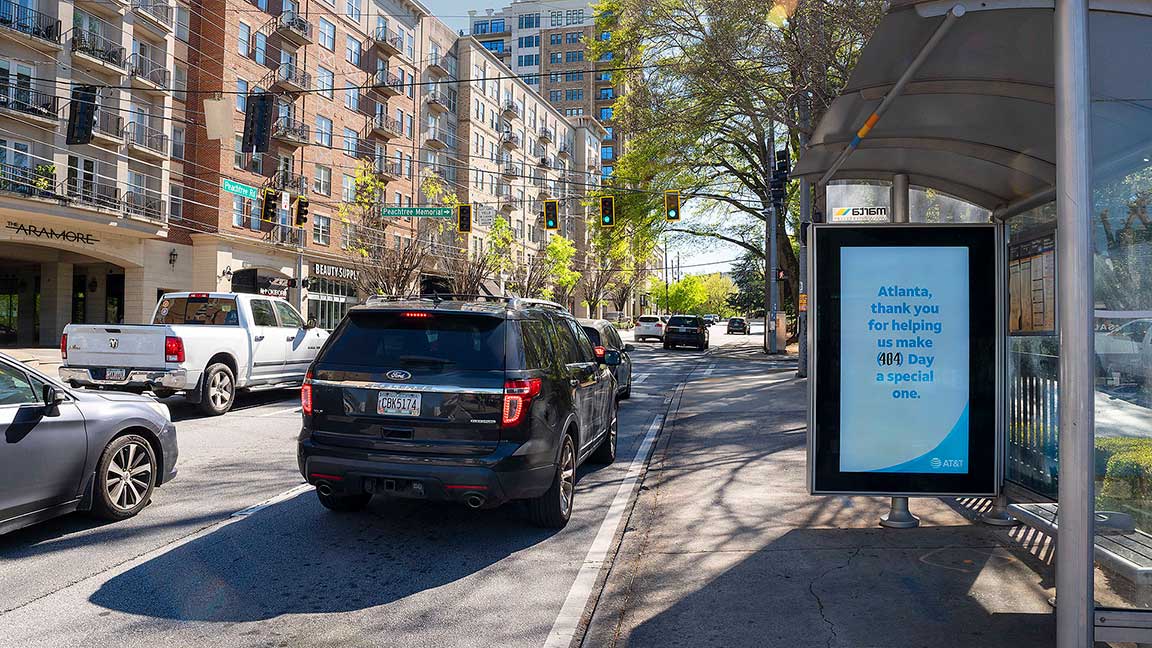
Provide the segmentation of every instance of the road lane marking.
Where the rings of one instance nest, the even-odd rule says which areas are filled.
[[[311,484],[304,483],[276,495],[262,502],[231,514],[231,518],[244,517],[249,516],[264,509],[297,496],[314,488]]]
[[[300,413],[301,409],[300,405],[295,407],[286,408],[260,414],[252,415],[255,417],[268,417],[289,414]]]
[[[639,485],[639,479],[653,447],[655,438],[663,423],[666,415],[658,415],[651,423],[637,451],[588,552],[544,644],[544,648],[568,648],[572,642],[592,595],[598,577],[627,508]]]
[[[649,377],[650,373],[642,373],[633,377],[631,384],[634,385],[638,385],[642,383]]]
[[[702,377],[706,378],[711,377],[712,373],[717,366],[711,363],[702,373]]]

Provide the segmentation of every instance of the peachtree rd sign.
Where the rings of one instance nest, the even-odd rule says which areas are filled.
[[[226,191],[254,201],[257,197],[257,189],[251,186],[247,185],[224,178],[222,187]]]
[[[381,207],[381,217],[450,218],[453,216],[453,210],[449,207]]]

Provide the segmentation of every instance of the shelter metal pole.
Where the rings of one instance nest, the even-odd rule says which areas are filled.
[[[1059,521],[1056,558],[1057,620],[1057,648],[1085,648],[1094,644],[1093,600],[1094,414],[1093,263],[1091,212],[1091,137],[1088,33],[1089,0],[1060,0],[1055,3],[1054,42],[1057,166],[1057,314],[1060,342],[1058,404],[1059,447]]]
[[[890,200],[892,211],[891,222],[898,223],[908,223],[910,220],[909,205],[910,201],[910,191],[909,176],[906,174],[895,174],[892,180]]]
[[[811,220],[812,202],[811,183],[807,176],[801,176],[799,182],[799,214],[800,230],[798,291],[801,300],[806,298],[808,291],[807,254],[808,225]],[[807,334],[808,318],[807,310],[797,303],[798,342],[798,367],[797,376],[801,378],[807,377],[808,347],[808,338]],[[808,103],[808,97],[806,93],[798,95],[797,108],[799,129],[798,136],[801,151],[806,151],[809,139],[807,130],[810,126],[810,107]]]

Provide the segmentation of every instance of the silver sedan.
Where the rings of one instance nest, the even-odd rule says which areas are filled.
[[[175,426],[165,405],[145,395],[72,389],[0,352],[0,449],[0,534],[78,510],[91,511],[95,516],[115,520],[131,518],[148,504],[154,488],[174,478],[178,453]]]

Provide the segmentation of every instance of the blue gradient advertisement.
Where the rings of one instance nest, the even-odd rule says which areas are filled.
[[[969,249],[961,246],[901,247],[841,247],[840,470],[846,472],[908,473],[968,473],[970,322]]]

